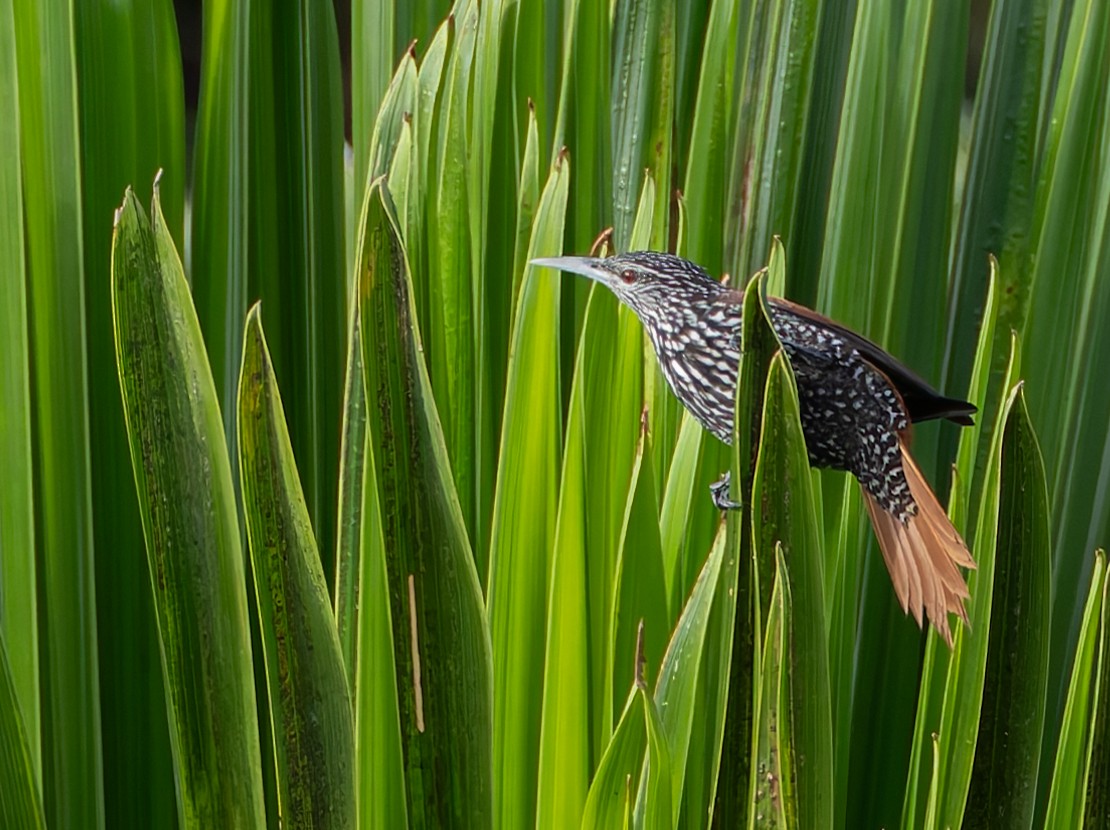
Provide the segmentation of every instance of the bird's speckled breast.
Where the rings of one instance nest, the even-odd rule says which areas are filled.
[[[677,397],[702,425],[724,443],[731,443],[736,382],[739,370],[741,317],[739,306],[717,302],[706,301],[690,305],[682,319],[662,319],[647,328],[665,377]]]

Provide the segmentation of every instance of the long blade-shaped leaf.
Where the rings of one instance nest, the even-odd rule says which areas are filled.
[[[351,694],[354,699],[358,644],[357,623],[360,604],[360,532],[362,517],[366,435],[366,401],[363,380],[359,319],[356,305],[352,308],[348,325],[348,342],[342,423],[341,428],[336,537],[334,602],[336,624]]]
[[[553,142],[551,148],[552,158],[570,147],[576,162],[575,188],[571,195],[569,245],[574,252],[584,251],[600,230],[612,221],[612,143],[611,122],[613,115],[608,82],[611,76],[611,55],[612,45],[610,4],[604,0],[573,0],[565,5],[563,33],[563,57]],[[574,289],[577,305],[573,319],[580,324],[587,296],[585,285],[576,285]],[[550,96],[529,90],[528,94],[540,103],[551,100]],[[546,136],[542,107],[539,111],[541,139]],[[526,19],[522,12],[522,26]],[[538,9],[546,4],[535,4]]]
[[[643,699],[647,740],[644,767],[640,780],[640,791],[643,795],[642,801],[638,799],[636,817],[637,825],[652,830],[668,830],[673,827],[673,811],[671,803],[671,784],[672,778],[670,752],[658,707],[654,699],[642,684],[637,691]]]
[[[1044,717],[1048,674],[1051,545],[1044,465],[1023,396],[1019,390],[1003,435],[995,574],[982,707],[964,822],[965,827],[993,827],[1001,814],[1021,826],[1032,826]]]
[[[704,670],[704,688],[698,688],[706,707],[704,735],[694,734],[706,747],[697,757],[708,756],[701,764],[690,765],[687,799],[699,814],[711,807],[715,819],[726,826],[744,821],[747,815],[752,739],[753,695],[758,670],[760,642],[770,594],[772,572],[769,561],[756,562],[751,531],[755,504],[752,489],[769,366],[779,346],[768,317],[765,294],[766,272],[760,272],[748,282],[744,298],[741,351],[730,464],[730,498],[742,505],[728,514],[728,555],[723,566],[709,624],[711,638]],[[780,244],[775,245],[770,271],[781,272],[785,265]]]
[[[1087,750],[1086,787],[1083,821],[1083,827],[1093,827],[1105,823],[1110,816],[1110,606],[1108,606],[1109,583],[1104,578],[1100,628],[1099,656],[1095,672],[1095,683],[1091,709],[1092,718],[1090,740]]]
[[[189,274],[216,388],[225,406],[225,431],[228,442],[234,437],[232,403],[240,361],[241,327],[248,307],[248,280],[251,269],[249,235],[251,219],[249,189],[251,182],[250,125],[250,3],[235,4],[224,0],[218,0],[205,6],[203,60],[194,141],[191,228]]]
[[[160,210],[156,192],[150,222],[130,189],[118,214],[113,245],[112,288],[118,368],[161,641],[163,673],[170,706],[171,731],[181,820],[189,825],[258,827],[265,823],[255,694],[240,535],[230,468],[215,388],[183,270]]]
[[[1043,439],[1054,523],[1053,632],[1067,647],[1053,648],[1050,659],[1049,711],[1055,711],[1063,697],[1066,679],[1064,659],[1071,653],[1082,613],[1081,597],[1095,545],[1105,545],[1110,527],[1110,388],[1102,379],[1110,374],[1110,282],[1104,278],[1110,265],[1110,101],[1105,93],[1110,84],[1110,5],[1086,0],[1074,4],[1060,63],[1055,99],[1046,118],[1043,158],[1032,231],[1036,253],[1024,335],[1028,358],[1024,369],[1030,395],[1030,407]]]
[[[937,806],[939,797],[940,761],[939,741],[937,736],[934,732],[931,736],[932,752],[932,775],[927,795],[925,810],[924,826],[928,828],[936,827]]]
[[[580,348],[575,365],[560,482],[556,535],[552,554],[545,649],[536,826],[553,830],[577,823],[582,817],[592,770],[590,714],[591,695],[587,589],[587,518],[590,510],[586,496],[585,407],[583,403],[587,358]],[[595,288],[587,305],[583,323],[583,341],[596,324],[602,289]]]
[[[939,721],[944,694],[950,652],[937,637],[930,637],[927,644],[919,687],[918,704],[914,730],[914,740],[902,816],[902,827],[909,828],[920,826],[926,807],[926,801],[937,789],[935,775],[940,763],[939,745],[934,737]],[[984,471],[976,472],[980,438],[992,434],[995,424],[985,423],[980,416],[975,425],[961,434],[949,511],[954,525],[967,531],[971,520],[970,508],[974,505],[969,494],[975,482],[981,479]],[[994,273],[998,264],[992,259],[992,272],[967,399],[982,409],[988,394],[998,312],[998,301]]]
[[[436,193],[440,176],[440,167],[435,140],[438,135],[442,100],[446,93],[443,81],[445,66],[456,42],[455,19],[453,13],[440,25],[425,52],[417,74],[417,99],[412,121],[415,137],[413,156],[417,164],[411,164],[410,178],[415,180],[415,192],[405,197],[410,205],[403,224],[405,246],[414,287],[414,298],[426,349],[435,350],[434,336],[435,328],[430,295],[432,287],[440,277],[431,269],[437,255],[435,231],[438,226]],[[390,193],[396,193],[403,185],[393,179]],[[483,578],[485,569],[480,566],[479,573]],[[380,174],[371,171],[371,180]],[[399,81],[396,75],[390,89]],[[383,101],[383,115],[388,104]]]
[[[678,825],[693,730],[699,702],[700,665],[705,651],[708,623],[726,551],[726,538],[723,524],[678,621],[663,658],[654,695],[668,744],[671,760],[671,798],[673,822]]]
[[[586,473],[585,497],[595,518],[586,522],[588,617],[605,622],[590,629],[591,706],[595,757],[599,756],[611,730],[615,712],[621,705],[613,685],[614,665],[612,626],[620,570],[621,542],[636,463],[636,453],[644,422],[643,380],[646,340],[641,323],[628,307],[614,301],[608,290],[598,292],[590,335],[579,337],[578,352],[586,351],[583,378],[584,425],[586,437],[584,466]],[[655,189],[650,175],[645,177],[630,243],[635,250],[647,247],[651,231]],[[662,640],[654,642],[653,654],[661,654]],[[630,621],[633,633],[638,621]]]
[[[620,721],[602,757],[589,792],[581,824],[582,829],[593,828],[635,827],[653,830],[666,830],[672,826],[670,752],[657,705],[648,692],[642,676],[637,676]],[[635,673],[643,670],[642,639],[637,641]]]
[[[502,234],[514,224],[515,199],[511,196],[520,172],[512,139],[511,120],[516,109],[511,96],[497,94],[501,85],[512,76],[505,59],[511,56],[507,25],[515,19],[515,3],[504,0],[484,0],[480,5],[467,130],[469,144],[467,189],[469,228],[472,239],[470,284],[475,323],[473,348],[475,384],[474,441],[475,520],[472,544],[481,551],[489,546],[488,530],[498,469],[499,436],[505,395],[507,362],[511,346],[508,323],[511,314],[512,248],[502,241]]]
[[[409,815],[413,825],[438,824],[482,828],[492,824],[491,675],[490,639],[482,608],[480,588],[423,357],[404,250],[383,183],[379,179],[369,190],[359,270],[359,295],[365,386],[369,402],[368,435],[373,448],[386,556]]]
[[[943,704],[935,731],[940,735],[941,759],[941,801],[938,807],[938,822],[958,826],[963,815],[974,756],[965,747],[974,745],[978,730],[988,652],[988,640],[982,629],[989,631],[992,620],[991,612],[996,567],[1002,456],[1002,439],[1006,423],[1011,416],[1016,393],[1014,386],[1020,358],[1016,337],[1012,342],[1010,363],[1005,380],[1011,390],[998,414],[986,473],[974,542],[974,557],[978,568],[967,577],[971,596],[968,612],[974,631],[962,626],[956,632],[954,649],[949,659]]]
[[[634,688],[606,750],[601,759],[587,798],[581,823],[582,830],[601,830],[620,827],[627,824],[626,816],[631,812],[647,745],[645,722],[645,709],[646,697],[639,688]]]
[[[825,638],[825,617],[823,609],[823,559],[809,467],[801,425],[797,391],[785,357],[781,352],[772,362],[767,379],[759,456],[752,488],[753,524],[757,560],[768,560],[776,542],[782,542],[794,611],[789,624],[789,650],[787,656],[789,718],[791,722],[790,759],[794,780],[788,784],[797,800],[798,827],[830,827],[833,822],[832,782],[833,772],[831,701]]]
[[[30,746],[9,660],[5,634],[0,630],[0,821],[5,827],[34,829],[45,828],[35,760]]]
[[[754,728],[752,762],[759,775],[750,777],[742,794],[748,804],[748,826],[777,828],[797,826],[796,760],[792,743],[794,738],[790,707],[789,663],[794,619],[788,568],[780,545],[776,545],[776,567],[761,652],[761,660],[756,676],[759,684],[755,700],[756,710]]]
[[[340,640],[354,693],[355,652],[357,647],[356,627],[359,605],[359,553],[364,456],[366,445],[366,400],[363,380],[360,332],[357,304],[357,273],[350,286],[347,325],[346,365],[340,447],[334,597]],[[356,166],[360,154],[368,152],[369,174],[354,174],[357,193],[363,197],[367,181],[389,173],[395,189],[403,188],[400,198],[413,208],[412,217],[423,215],[418,192],[410,184],[409,174],[416,174],[416,164],[409,163],[406,170],[393,173],[398,155],[409,161],[414,128],[411,123],[417,95],[417,71],[411,49],[402,57],[392,81],[386,90],[371,136],[367,134],[364,148],[356,138]],[[401,215],[406,234],[416,234],[416,228],[405,225],[405,213],[402,209]],[[420,309],[419,294],[414,300]]]
[[[612,383],[612,365],[626,366],[639,359],[638,333],[627,327],[635,321],[614,321],[615,303],[605,290],[593,288],[587,302],[571,386],[554,549],[551,564],[544,689],[537,816],[539,826],[558,827],[580,820],[591,770],[605,748],[611,728],[612,701],[609,664],[613,566],[618,539],[612,525],[614,500],[627,493],[626,473],[619,461],[625,429],[639,400],[635,393]],[[614,412],[611,420],[596,413]],[[590,625],[590,620],[606,621],[603,625]]]
[[[607,291],[592,288],[583,319],[571,389],[550,588],[539,799],[537,813],[541,826],[559,827],[580,819],[590,770],[604,752],[612,727],[613,697],[612,684],[614,589],[632,465],[637,414],[641,404],[638,375],[642,365],[640,325],[627,310],[620,311]],[[642,213],[650,217],[650,200],[641,200]]]
[[[1045,827],[1082,827],[1083,805],[1087,783],[1087,765],[1091,756],[1091,732],[1092,716],[1099,708],[1094,695],[1097,685],[1090,683],[1100,663],[1105,661],[1106,640],[1103,619],[1107,568],[1105,552],[1099,551],[1096,555],[1094,570],[1086,601],[1066,698],[1045,820]]]
[[[1050,0],[1005,0],[991,5],[971,131],[971,146],[958,223],[951,255],[952,284],[949,292],[948,323],[941,380],[946,388],[965,389],[969,370],[965,357],[974,343],[976,318],[981,319],[979,300],[985,295],[990,274],[987,254],[994,254],[1000,260],[1004,291],[1016,299],[1025,295],[1028,276],[1023,260],[1030,245],[1028,230],[1032,217],[1041,123],[1038,112],[1042,73],[1041,53],[1045,45],[1044,23]],[[1023,320],[1013,299],[1002,314],[1002,336]],[[995,372],[1004,368],[1004,340],[995,343]],[[1001,399],[993,399],[992,406],[1001,405]]]
[[[697,94],[684,189],[689,214],[687,255],[716,274],[724,262],[725,230],[721,221],[726,214],[728,182],[726,157],[734,142],[731,138],[736,94],[733,86],[735,78],[735,61],[733,57],[739,13],[736,3],[725,0],[715,0],[709,12],[705,35],[705,47],[697,85]]]
[[[966,7],[959,3],[925,2],[904,8],[881,2],[862,2],[857,5],[827,209],[819,297],[821,309],[840,322],[873,337],[929,377],[928,367],[938,354],[943,285],[939,280],[948,243],[952,182],[959,123],[959,83],[966,32]],[[911,744],[912,701],[916,695],[919,634],[896,605],[879,556],[865,555],[860,566],[862,588],[848,585],[848,591],[863,597],[848,600],[858,619],[851,720],[837,719],[852,732],[848,781],[840,764],[838,786],[846,812],[842,820],[850,826],[886,826],[897,820]],[[824,502],[853,546],[846,556],[857,556],[858,502],[849,503],[842,493],[854,484],[824,476]],[[914,451],[930,473],[932,435],[923,429]],[[826,14],[842,16],[827,3]],[[846,654],[843,636],[836,651]],[[863,543],[874,549],[867,532]]]
[[[272,45],[255,35],[247,51],[252,57],[251,159],[258,165],[251,185],[254,241],[251,296],[263,299],[263,313],[270,322],[270,350],[284,390],[292,445],[296,452],[307,507],[322,549],[330,552],[323,560],[324,574],[333,577],[338,436],[343,378],[345,304],[343,194],[343,96],[338,37],[334,9],[326,3],[301,0],[286,7],[252,3],[253,31],[268,32]],[[273,137],[273,149],[265,144],[269,131]],[[232,321],[240,333],[243,317]],[[271,250],[269,260],[260,254]]]
[[[430,298],[429,307],[428,368],[439,410],[454,483],[470,535],[476,538],[476,422],[476,312],[471,286],[473,281],[469,208],[466,153],[460,151],[466,144],[468,103],[478,21],[477,3],[470,0],[459,5],[457,20],[457,36],[446,67],[445,83],[440,104],[438,146],[432,150],[436,155],[437,177],[429,181]],[[478,570],[485,571],[485,551],[479,547]]]
[[[720,220],[726,215],[727,177],[721,172],[728,168],[725,159],[733,143],[730,137],[733,125],[732,104],[736,97],[733,88],[735,69],[731,53],[736,37],[739,13],[737,4],[728,0],[714,0],[709,13],[697,90],[684,190],[686,209],[689,213],[687,254],[712,272],[719,272],[723,263],[724,243],[724,228]]]
[[[632,687],[634,682],[633,665],[627,656],[636,653],[638,639],[643,649],[643,674],[653,677],[658,670],[673,623],[667,610],[653,471],[650,454],[645,454],[645,439],[641,438],[634,465],[618,553],[611,618],[610,670],[606,678],[614,690]],[[614,709],[620,704],[614,698]]]
[[[22,188],[14,18],[12,1],[0,1],[0,145],[9,149],[0,160],[0,273],[8,275],[0,283],[0,350],[10,368],[0,373],[0,457],[6,459],[6,486],[0,489],[0,614],[0,632],[7,642],[14,694],[25,720],[23,727],[31,757],[35,780],[41,783],[41,728],[32,462],[31,399]]]
[[[171,234],[179,246],[184,242],[185,122],[183,71],[173,4],[170,0],[128,0],[118,3],[75,3],[81,122],[82,186],[86,282],[89,287],[86,316],[90,388],[89,400],[95,547],[105,553],[97,559],[98,594],[112,598],[97,605],[106,820],[107,827],[166,826],[176,814],[165,693],[160,673],[152,670],[159,660],[157,626],[152,597],[145,587],[148,570],[117,382],[110,292],[104,289],[109,280],[112,214],[129,182],[148,181],[161,168],[160,202]]]
[[[499,784],[496,801],[498,826],[521,826],[532,823],[535,813],[533,770],[537,769],[543,695],[543,660],[549,566],[546,555],[555,541],[561,444],[560,383],[558,344],[560,273],[530,265],[521,289],[510,357],[491,532],[488,610],[494,657],[494,771]],[[557,159],[538,207],[529,256],[549,255],[561,250],[570,170],[566,159]]]
[[[350,701],[338,639],[319,556],[298,475],[275,376],[256,303],[247,318],[238,403],[239,468],[269,691],[269,704],[277,772],[279,819],[288,826],[330,828],[355,826],[354,751]]]
[[[703,444],[704,430],[687,410],[681,414],[681,420],[665,485],[662,492],[659,521],[664,563],[664,575],[669,606],[676,610],[684,598],[686,583],[684,568],[687,560],[695,558],[697,550],[696,542],[690,540],[692,519],[696,511],[697,499],[705,499],[705,491],[697,475]],[[654,392],[657,398],[663,394],[672,394],[669,389]]]
[[[362,487],[359,592],[357,627],[357,677],[354,689],[357,767],[357,800],[360,827],[386,827],[403,829],[408,826],[404,762],[402,745],[396,662],[393,645],[395,627],[391,615],[387,562],[373,453],[367,438]]]
[[[612,184],[614,241],[618,251],[629,248],[643,168],[644,150],[651,116],[653,83],[660,68],[658,46],[663,4],[649,0],[637,0],[616,5],[613,37],[614,45],[611,99],[613,103],[613,145]]]
[[[739,279],[754,271],[767,260],[774,233],[794,243],[795,206],[804,191],[797,185],[803,172],[803,143],[807,126],[814,57],[822,4],[811,0],[789,0],[785,2],[752,4],[746,14],[753,18],[744,25],[748,33],[747,51],[740,53],[742,75],[737,81],[738,87],[747,91],[743,108],[738,116],[730,184],[730,204],[738,206],[740,231],[726,239],[726,261]]]
[[[354,156],[354,185],[356,192],[361,194],[367,180],[370,167],[371,146],[368,142],[377,118],[379,105],[386,91],[396,56],[393,50],[397,4],[388,0],[352,3],[350,28],[351,34],[351,110]]]
[[[104,822],[92,505],[80,157],[74,15],[71,3],[18,3],[14,9],[24,226],[28,274],[29,341],[34,415],[37,538],[40,597],[50,610],[49,623],[40,642],[44,680],[43,727],[52,740],[43,744],[44,806],[48,822],[54,826],[98,827]]]
[[[392,618],[389,576],[372,436],[367,432],[360,311],[358,302],[353,308],[348,383],[362,401],[361,418],[348,406],[349,430],[345,438],[362,441],[356,466],[350,464],[356,450],[348,445],[344,474],[361,478],[356,488],[361,502],[348,508],[358,513],[357,525],[350,530],[358,549],[358,571],[351,574],[358,585],[336,597],[357,603],[346,612],[354,615],[353,645],[357,650],[347,672],[356,671],[351,693],[355,708],[357,786],[356,793],[359,826],[407,828],[407,801],[394,638],[395,625]],[[357,288],[367,254],[366,221],[371,202],[367,190],[360,215],[355,275]],[[361,419],[361,429],[350,429]],[[357,365],[358,377],[351,377]],[[356,396],[351,392],[347,404]]]

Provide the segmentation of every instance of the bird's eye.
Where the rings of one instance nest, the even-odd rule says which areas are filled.
[[[636,281],[636,272],[632,269],[625,269],[620,273],[620,278],[625,284],[630,285]]]

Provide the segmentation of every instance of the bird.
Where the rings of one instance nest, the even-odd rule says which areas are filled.
[[[901,608],[923,626],[922,612],[951,649],[950,613],[969,624],[965,604],[970,595],[961,569],[977,567],[966,546],[908,450],[910,423],[938,419],[971,426],[976,407],[967,401],[943,396],[919,376],[873,342],[826,317],[783,298],[768,297],[769,318],[796,377],[802,429],[811,466],[851,472],[858,482]],[[532,259],[532,264],[584,276],[605,286],[639,318],[654,349],[664,377],[676,397],[703,427],[728,445],[732,442],[734,403],[740,359],[743,292],[716,280],[700,265],[666,252],[637,251],[605,257],[568,256]],[[740,506],[728,499],[728,474],[711,487],[714,503],[723,510]]]

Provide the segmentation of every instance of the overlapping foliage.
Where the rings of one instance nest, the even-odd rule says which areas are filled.
[[[289,825],[358,826],[993,826],[1002,810],[1014,826],[1092,826],[1107,813],[1110,695],[1105,558],[1094,554],[1110,532],[1108,359],[1110,170],[1110,10],[1099,1],[994,0],[976,89],[962,117],[970,2],[640,0],[352,3],[352,161],[343,171],[339,43],[330,7],[301,0],[294,13],[267,2],[206,3],[202,89],[187,183],[180,58],[170,2],[0,4],[0,259],[11,276],[0,293],[0,436],[12,481],[0,491],[0,821],[15,826]],[[931,380],[981,406],[977,426],[960,434],[921,426],[913,448],[975,552],[970,619],[951,652],[901,614],[875,551],[854,482],[808,469],[792,376],[764,316],[767,291],[812,304],[882,343]],[[527,264],[535,256],[582,252],[610,224],[612,249],[673,249],[745,286],[745,343],[733,450],[702,433],[669,393],[636,319],[604,290]],[[705,488],[730,467],[744,507],[722,521]],[[126,185],[144,186],[164,169],[150,221],[131,193],[110,223]]]

